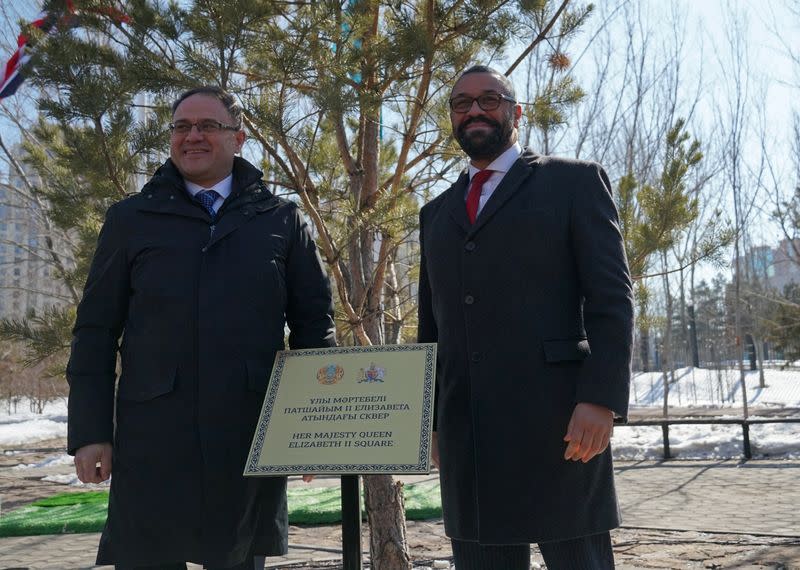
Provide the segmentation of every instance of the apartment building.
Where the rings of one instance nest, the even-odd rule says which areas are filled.
[[[20,175],[12,171],[4,174],[0,180],[0,317],[19,319],[35,314],[42,314],[48,306],[64,304],[68,298],[66,288],[57,277],[46,239],[49,235],[53,239],[54,250],[69,267],[70,258],[62,238],[48,230],[39,205],[31,197]],[[19,157],[20,149],[15,147],[14,151]]]

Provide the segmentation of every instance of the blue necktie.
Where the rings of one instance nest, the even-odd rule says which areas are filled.
[[[214,210],[213,205],[220,196],[221,195],[214,190],[202,190],[195,195],[196,200],[200,202],[212,218],[214,218],[216,214]]]

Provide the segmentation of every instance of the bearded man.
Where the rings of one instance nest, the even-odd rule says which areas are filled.
[[[439,464],[445,527],[451,540],[457,570],[528,570],[531,543],[538,543],[549,570],[606,569],[614,566],[609,530],[620,524],[609,443],[614,418],[624,420],[627,414],[633,322],[632,285],[609,181],[604,169],[593,163],[542,156],[519,147],[517,129],[522,112],[509,79],[489,67],[475,66],[465,71],[454,84],[450,100],[453,133],[470,160],[469,167],[451,188],[422,208],[420,218],[422,260],[419,293],[419,342],[438,342],[434,462]]]

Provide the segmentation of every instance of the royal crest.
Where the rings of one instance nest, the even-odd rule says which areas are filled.
[[[373,361],[368,369],[361,368],[358,383],[363,383],[384,382],[385,368],[377,367]]]
[[[320,384],[326,385],[330,385],[338,383],[344,375],[344,371],[342,367],[336,364],[331,364],[319,369],[317,373],[317,379]]]

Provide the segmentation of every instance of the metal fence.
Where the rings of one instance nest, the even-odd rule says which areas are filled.
[[[669,436],[669,425],[696,425],[700,424],[717,425],[733,424],[741,425],[743,434],[743,452],[746,459],[752,459],[752,453],[750,439],[750,426],[758,424],[783,423],[800,423],[800,418],[761,418],[757,419],[733,418],[698,418],[674,419],[664,418],[666,419],[642,420],[633,420],[623,424],[617,424],[614,428],[629,426],[633,427],[644,426],[661,426],[662,430],[663,454],[664,459],[671,459]]]

